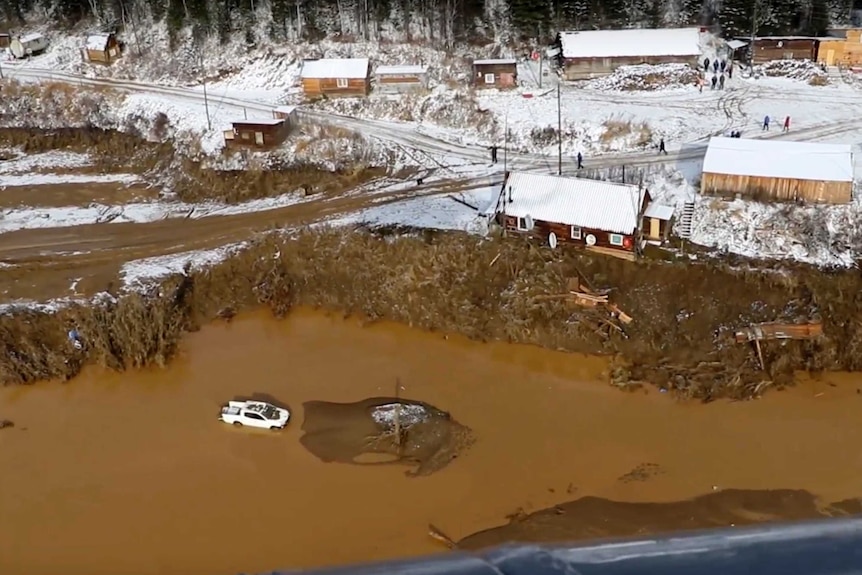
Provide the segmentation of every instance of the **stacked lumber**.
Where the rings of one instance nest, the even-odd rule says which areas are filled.
[[[616,320],[623,324],[628,324],[632,322],[633,318],[621,310],[617,304],[609,302],[609,290],[596,290],[580,278],[580,277],[568,279],[565,293],[534,296],[536,300],[563,300],[568,304],[572,306],[606,311],[611,320]],[[622,327],[604,318],[600,323],[610,326],[618,331],[622,332]]]

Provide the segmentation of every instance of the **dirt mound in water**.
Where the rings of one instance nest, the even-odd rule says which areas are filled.
[[[860,500],[854,499],[823,506],[812,493],[800,490],[724,490],[704,495],[690,500],[666,503],[630,503],[613,501],[596,497],[586,497],[529,514],[515,513],[507,525],[478,532],[459,541],[457,547],[463,549],[478,549],[510,542],[564,542],[607,537],[641,536],[662,532],[747,525],[764,522],[804,520],[822,517],[856,514],[862,511]]]
[[[457,422],[447,413],[425,403],[395,398],[379,397],[352,403],[339,403],[320,401],[305,402],[304,407],[303,435],[300,440],[303,446],[322,461],[368,465],[391,464],[396,463],[414,466],[406,473],[411,476],[428,475],[445,467],[472,443],[470,430]]]

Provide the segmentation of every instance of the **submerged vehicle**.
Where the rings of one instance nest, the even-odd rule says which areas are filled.
[[[219,415],[219,420],[237,426],[244,426],[277,430],[283,429],[288,423],[290,416],[288,410],[260,401],[229,401],[227,405],[223,406]]]

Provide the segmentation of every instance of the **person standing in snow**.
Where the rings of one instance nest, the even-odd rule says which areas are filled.
[[[783,129],[784,132],[788,132],[790,127],[790,116],[787,116],[785,119]]]
[[[497,146],[493,144],[490,148],[491,158],[492,164],[496,164],[497,162]]]
[[[722,73],[725,72],[727,64],[728,63],[724,60],[722,60],[720,64],[720,69]]]
[[[725,77],[723,73],[719,78],[719,88],[723,90],[724,88],[725,81]]]
[[[703,76],[699,76],[698,78],[698,82],[699,92],[702,94],[704,81]]]
[[[704,70],[708,72],[709,70],[710,61],[709,58],[705,58],[703,64],[704,62]]]
[[[719,68],[719,64],[718,60],[717,60],[713,62],[713,69],[714,73],[717,73]]]
[[[769,128],[770,118],[767,114],[764,118],[762,127],[762,131],[769,131]]]
[[[577,157],[577,169],[579,170],[583,168],[583,157],[581,152],[578,152]]]
[[[727,71],[728,79],[732,79],[733,69],[733,63],[731,62],[728,66]]]
[[[667,155],[665,141],[662,137],[660,140],[659,147],[659,154],[663,154]]]
[[[714,74],[711,79],[711,83],[713,91],[716,88],[717,78]]]

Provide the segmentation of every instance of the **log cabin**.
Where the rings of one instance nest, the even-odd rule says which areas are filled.
[[[286,119],[260,119],[236,121],[232,122],[232,129],[224,131],[225,145],[229,147],[246,147],[271,148],[279,145],[286,139],[290,127]]]
[[[484,212],[509,232],[538,238],[548,246],[566,245],[633,260],[641,246],[639,222],[650,201],[649,192],[636,186],[603,181],[521,172],[508,172],[497,199]]]
[[[84,47],[82,51],[86,61],[93,63],[106,64],[110,64],[120,57],[121,53],[121,46],[115,34],[111,33],[101,33],[88,36]]]
[[[302,65],[301,76],[302,88],[306,97],[310,99],[325,97],[345,97],[366,96],[370,91],[370,79],[369,60],[365,58],[331,59],[326,58],[315,60],[305,60]]]
[[[394,65],[392,66],[378,66],[375,71],[376,90],[382,93],[403,93],[420,91],[428,88],[428,68],[424,66],[414,65]]]
[[[806,60],[815,61],[817,57],[817,50],[818,42],[817,38],[804,36],[769,36],[755,38],[751,48],[752,52],[752,60],[754,64],[761,64],[772,61],[781,60]]]
[[[595,30],[571,32],[559,32],[558,37],[560,65],[565,79],[571,81],[589,79],[609,75],[621,66],[645,64],[682,63],[696,67],[701,60],[703,36],[707,31],[702,28]]]
[[[851,202],[854,176],[852,145],[717,137],[713,137],[710,141],[704,158],[701,185],[701,194],[728,197],[741,196],[762,201],[799,201],[836,204],[842,204]],[[777,125],[783,119],[776,118]]]
[[[518,83],[517,68],[517,61],[514,59],[485,59],[483,60],[475,60],[472,65],[473,71],[473,84],[475,88],[488,89],[494,88],[501,89],[508,89],[517,87]]]

